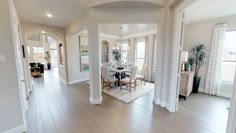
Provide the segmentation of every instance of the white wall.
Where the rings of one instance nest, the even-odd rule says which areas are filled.
[[[92,78],[90,89],[90,97],[95,97],[97,102],[97,103],[101,103],[101,98],[100,77],[97,75],[100,75],[100,65],[96,62],[100,60],[100,58],[95,56],[99,55],[98,48],[98,41],[97,37],[98,27],[99,24],[110,23],[118,23],[120,24],[125,23],[132,24],[142,23],[159,24],[157,30],[157,45],[156,50],[158,54],[156,56],[156,73],[154,97],[154,102],[157,104],[167,108],[170,112],[175,111],[174,105],[176,101],[175,97],[176,93],[171,93],[171,90],[175,91],[176,87],[175,86],[177,82],[172,81],[177,77],[172,76],[171,84],[170,81],[171,75],[176,75],[175,71],[171,72],[171,66],[172,65],[171,60],[175,56],[172,56],[173,51],[177,49],[172,50],[172,45],[174,22],[174,9],[179,3],[174,6],[170,8],[168,6],[164,8],[150,8],[146,7],[134,8],[93,8],[88,10],[88,12],[68,26],[66,30],[66,36],[68,37],[72,35],[85,29],[87,24],[89,41],[89,46],[92,50],[89,52],[92,57],[90,61],[95,61],[91,65],[93,70],[89,72],[95,76],[90,76],[90,81]]]
[[[1,11],[0,14],[1,21],[0,28],[0,55],[3,55],[5,58],[5,62],[0,62],[0,132],[6,131],[12,129],[16,129],[16,131],[21,132],[17,129],[19,129],[24,126],[24,121],[21,103],[21,96],[18,81],[17,69],[15,52],[14,47],[14,39],[12,27],[10,18],[12,14],[10,16],[10,12],[8,0],[2,0],[0,6]],[[11,7],[11,11],[14,12],[13,7]],[[13,18],[16,19],[18,18]]]
[[[86,33],[78,33],[69,37],[68,38],[67,42],[68,64],[68,84],[72,84],[75,83],[89,80],[89,72],[81,72],[80,69],[80,63],[79,46],[79,36],[82,36],[87,37]],[[101,45],[103,40],[107,41],[109,45],[109,46],[113,46],[117,41],[117,40],[109,36],[103,34],[101,35],[100,36],[100,45]]]
[[[215,24],[225,22],[228,24],[228,29],[226,30],[236,30],[236,16],[232,16],[228,17],[216,19],[196,23],[188,24],[185,26],[184,41],[183,49],[185,50],[189,50],[192,46],[197,44],[199,43],[204,43],[208,50],[207,55],[211,54],[210,53],[211,46],[212,40],[213,29],[215,25]],[[202,78],[201,81],[200,88],[204,88],[205,84],[207,70],[208,68],[208,64],[207,64],[201,68],[199,74]],[[221,96],[223,96],[227,97],[231,96],[233,88],[231,85],[227,85],[221,84],[223,85],[221,91]]]
[[[68,52],[67,50],[68,56],[67,54],[68,60],[68,83],[71,84],[83,81],[89,80],[89,72],[81,72],[80,69],[80,63],[79,46],[79,33],[68,38],[67,47]]]

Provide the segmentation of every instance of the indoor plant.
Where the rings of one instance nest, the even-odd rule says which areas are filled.
[[[112,54],[114,58],[117,62],[120,62],[121,58],[121,52],[118,50],[114,50],[113,49]]]
[[[47,67],[49,71],[51,68],[51,64],[50,59],[51,59],[49,51],[46,51],[46,54],[45,59],[47,62]]]
[[[205,61],[207,57],[206,54],[206,48],[204,44],[200,44],[193,46],[193,47],[190,52],[191,54],[190,58],[189,59],[189,63],[191,66],[192,67],[194,66],[195,67],[194,70],[195,71],[194,75],[193,88],[192,92],[194,93],[198,93],[201,77],[198,75],[199,73],[200,68],[205,64]]]

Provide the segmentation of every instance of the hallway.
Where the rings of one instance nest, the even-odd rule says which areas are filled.
[[[218,133],[215,125],[210,123],[207,119],[202,118],[192,117],[193,113],[187,113],[182,109],[185,107],[181,107],[181,112],[174,113],[170,113],[166,110],[156,105],[152,101],[153,97],[153,93],[151,92],[129,104],[126,104],[103,93],[103,103],[100,105],[91,105],[88,99],[89,95],[89,86],[85,83],[80,83],[70,86],[64,86],[60,81],[56,69],[51,70],[53,71],[46,71],[44,76],[34,79],[34,89],[29,100],[30,100],[30,108],[28,114],[28,118],[27,122],[28,126],[28,133],[96,133],[162,133],[214,133]],[[189,97],[189,104],[193,103]]]

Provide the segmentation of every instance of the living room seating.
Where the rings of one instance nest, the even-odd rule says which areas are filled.
[[[190,95],[192,91],[193,82],[194,76],[194,72],[181,72],[180,86],[179,91],[179,95],[184,97],[184,100],[186,100],[186,97]]]
[[[142,82],[143,82],[145,86],[145,77],[147,66],[147,64],[143,64],[142,68],[141,73],[137,75],[135,80],[137,83],[137,80],[140,80],[142,84]]]
[[[122,84],[125,84],[127,88],[128,85],[130,93],[132,92],[132,84],[134,84],[134,88],[136,91],[136,80],[135,80],[137,72],[137,66],[133,67],[132,66],[130,77],[126,77],[126,78],[120,80],[120,89],[122,89]]]
[[[41,76],[39,75],[44,74],[44,65],[40,63],[35,64],[37,63],[30,63],[30,68],[32,77],[33,76]]]
[[[119,80],[115,78],[109,74],[108,67],[104,65],[102,66],[101,67],[102,82],[102,89],[103,89],[107,86],[108,86],[108,90],[109,92],[111,88],[111,84],[118,81]]]

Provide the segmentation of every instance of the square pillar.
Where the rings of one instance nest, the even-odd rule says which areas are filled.
[[[167,108],[170,112],[174,112],[169,108],[169,101],[170,81],[170,73],[171,69],[170,66],[172,58],[171,59],[172,51],[172,44],[171,40],[172,38],[172,34],[171,27],[172,29],[172,24],[170,21],[172,16],[171,11],[170,9],[166,7],[167,8],[163,8],[161,12],[161,21],[159,25],[158,24],[157,35],[156,54],[156,63],[155,70],[156,68],[155,75],[155,83],[154,98],[154,102],[162,107],[163,107]]]
[[[101,104],[102,100],[101,91],[101,62],[100,51],[99,38],[98,23],[95,22],[97,21],[89,21],[91,22],[87,25],[88,33],[88,39],[89,57],[89,63],[90,71],[89,69],[90,87],[90,97],[89,99],[92,104]]]

